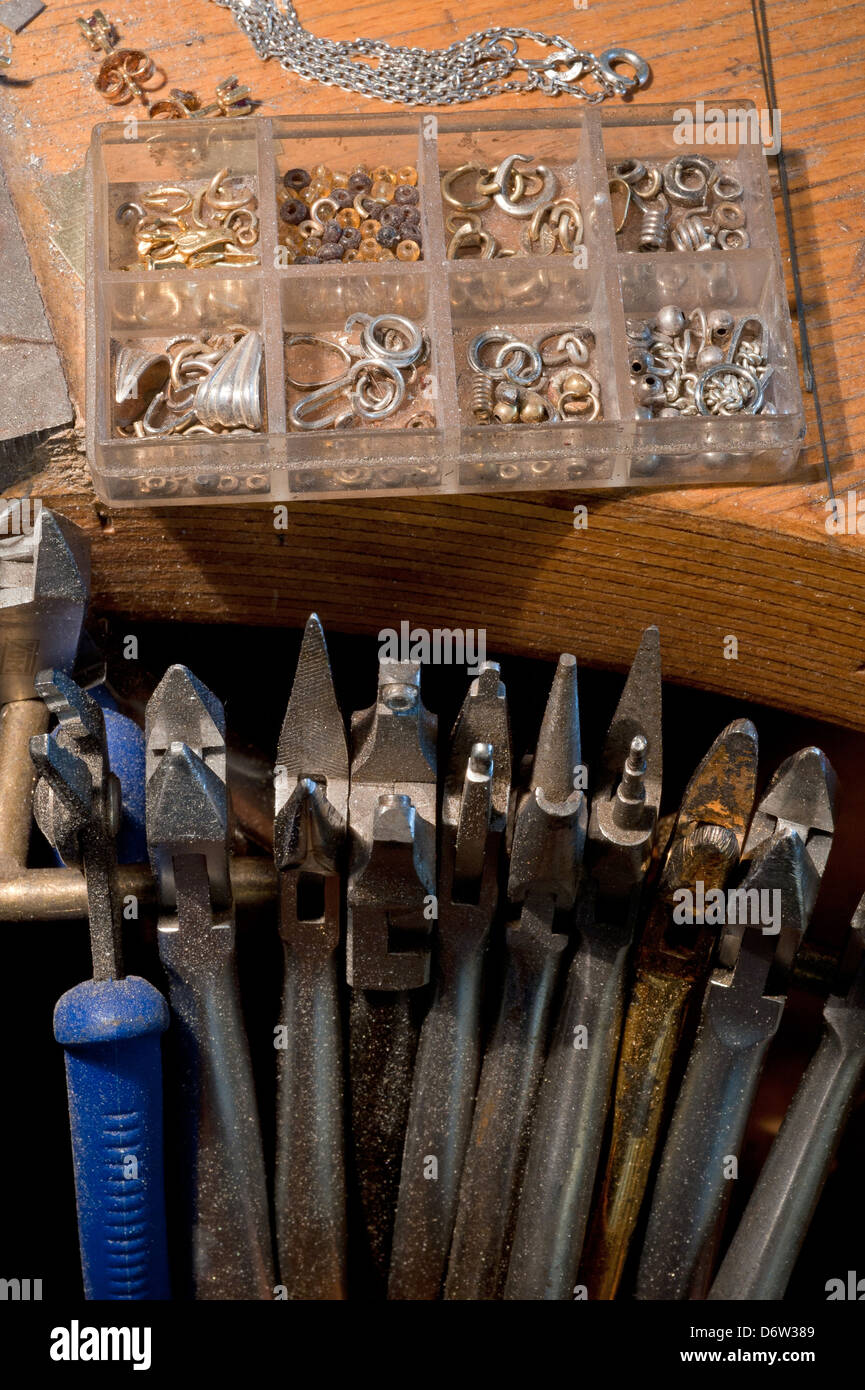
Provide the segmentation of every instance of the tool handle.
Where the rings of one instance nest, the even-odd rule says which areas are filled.
[[[781,1301],[812,1218],[865,1069],[865,1012],[842,1007],[841,1001],[831,1001],[824,1012],[826,1026],[821,1042],[796,1092],[708,1296],[713,1301],[742,1300]]]
[[[277,1137],[275,1183],[275,1212],[280,1281],[290,1299],[327,1300],[345,1299],[347,1244],[345,1190],[342,1035],[335,954],[316,960],[293,952],[286,943],[284,986],[280,1021],[285,1031],[277,1055]]]
[[[595,927],[587,932],[569,970],[565,994],[540,1087],[504,1297],[516,1300],[571,1300],[588,1218],[620,1038],[624,999],[624,980],[630,940],[612,939],[610,929]]]
[[[696,1037],[666,1139],[653,1197],[637,1279],[636,1298],[650,1300],[705,1299],[746,1125],[768,1047],[778,1024],[783,1003],[760,997],[750,1006],[746,1027],[728,1026],[726,1004],[731,991],[710,983]]]
[[[180,1090],[180,1124],[184,1139],[183,1159],[188,1183],[186,1197],[191,1255],[191,1280],[195,1299],[265,1300],[273,1298],[274,1276],[263,1155],[251,1061],[243,1020],[233,953],[199,968],[184,966],[181,932],[170,935],[160,930],[160,955],[167,972]],[[176,960],[171,949],[176,944],[179,948]]]
[[[405,1140],[387,1294],[390,1299],[419,1301],[440,1299],[457,1210],[460,1178],[470,1133],[475,1093],[480,1067],[480,1008],[484,936],[477,947],[464,953],[454,952],[437,984],[435,996],[423,1024],[415,1063],[411,1102]]]
[[[613,1102],[611,1142],[603,1182],[590,1229],[585,1258],[590,1298],[605,1300],[615,1298],[642,1205],[667,1099],[671,1072],[693,994],[693,980],[648,970],[638,973],[625,1020]]]
[[[385,1292],[404,1141],[410,1101],[412,1075],[419,1034],[417,991],[377,991],[354,988],[350,995],[350,1051],[351,1109],[354,1169],[366,1239],[364,1280],[367,1294]]]
[[[83,982],[63,995],[54,1009],[54,1036],[65,1049],[67,1082],[83,1280],[86,1299],[135,1300],[169,1298],[163,1168],[162,1084],[160,1034],[168,1027],[168,1010],[162,995],[145,980],[132,976],[120,980]]]
[[[508,928],[508,962],[499,1014],[484,1057],[467,1154],[460,1187],[459,1201],[444,1297],[461,1300],[496,1300],[503,1296],[520,1183],[529,1142],[533,1110],[544,1063],[552,998],[566,937],[553,932],[553,899],[546,897],[539,901],[529,898],[523,908],[519,924]]]

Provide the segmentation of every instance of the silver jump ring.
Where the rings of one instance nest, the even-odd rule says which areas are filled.
[[[516,385],[529,387],[542,375],[543,365],[541,355],[537,348],[518,339],[511,338],[499,348],[494,360],[495,368]],[[515,352],[522,353],[526,359],[524,366],[516,367],[512,364],[508,364],[506,359]]]

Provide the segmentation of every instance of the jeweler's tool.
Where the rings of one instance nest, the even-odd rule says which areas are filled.
[[[708,1296],[709,1300],[782,1300],[865,1071],[865,898],[861,899],[854,916],[848,952],[853,972],[848,992],[830,996],[823,1011],[824,1029],[820,1044],[792,1100]]]
[[[146,713],[147,767],[147,838],[152,867],[158,882],[160,909],[158,936],[160,958],[168,976],[179,1110],[183,1139],[182,1162],[186,1173],[185,1212],[189,1283],[196,1299],[270,1299],[274,1283],[264,1164],[250,1054],[243,1021],[235,961],[234,910],[229,876],[227,791],[225,781],[224,715],[221,704],[183,665],[171,666],[148,703]]]
[[[578,907],[579,942],[570,967],[538,1098],[505,1293],[508,1299],[571,1299],[576,1278],[602,1140],[620,1038],[625,999],[625,976],[645,877],[651,859],[661,792],[661,672],[658,628],[644,632],[604,747],[602,782],[593,795],[586,850],[589,890]]]
[[[463,1174],[445,1292],[447,1299],[498,1299],[504,1288],[520,1186],[529,1141],[533,1111],[544,1062],[551,1005],[562,954],[567,944],[586,834],[587,806],[583,789],[575,657],[562,654],[553,681],[532,766],[530,784],[516,813],[508,889],[510,901],[522,904],[519,920],[507,927],[507,967],[498,1017],[484,1058]]]
[[[807,927],[831,847],[834,829],[835,774],[822,752],[808,747],[787,760],[778,770],[759,806],[744,849],[750,866],[741,887],[729,891],[716,968],[706,989],[698,1030],[669,1129],[655,1186],[637,1280],[638,1299],[705,1298],[736,1170],[742,1139],[769,1045],[781,1021],[794,956]]]
[[[677,894],[693,895],[724,886],[739,857],[753,806],[757,765],[757,733],[750,720],[736,720],[720,734],[693,775],[684,796],[637,955],[634,984],[624,1026],[612,1106],[612,1133],[603,1181],[594,1208],[580,1276],[593,1298],[612,1299],[618,1288],[644,1196],[661,1127],[674,1062],[694,1001],[708,970],[717,934],[708,926],[678,926],[674,914]]]
[[[347,897],[347,977],[350,988],[350,1079],[354,1170],[366,1235],[367,1268],[362,1272],[365,1292],[385,1289],[420,1021],[418,1014],[430,972],[430,940],[435,911],[436,821],[436,718],[425,709],[420,699],[420,664],[379,659],[377,703],[353,716],[349,812],[350,858]]]
[[[388,1289],[390,1299],[439,1299],[457,1210],[460,1177],[469,1136],[481,1051],[481,987],[486,944],[497,901],[501,851],[507,823],[511,783],[511,755],[505,690],[497,663],[486,662],[472,682],[453,731],[442,805],[434,995],[422,1027],[414,1071],[412,1097],[404,1149]]]
[[[280,930],[284,951],[284,979],[278,1051],[275,1211],[280,1280],[290,1299],[345,1299],[347,1242],[344,1142],[342,1034],[338,966],[341,931],[341,868],[347,833],[349,764],[345,733],[333,685],[323,631],[314,614],[307,623],[279,743],[275,771],[274,857],[279,876]]]
[[[60,998],[54,1014],[55,1036],[65,1049],[82,1271],[87,1299],[157,1299],[169,1297],[163,1176],[160,1035],[168,1025],[168,1009],[160,993],[144,979],[123,976],[120,905],[117,889],[115,840],[120,820],[120,786],[109,768],[103,714],[97,703],[61,670],[40,672],[35,687],[59,723],[54,733],[33,736],[29,748],[39,776],[34,796],[35,821],[66,864],[81,867],[86,879],[94,978],[73,988]]]

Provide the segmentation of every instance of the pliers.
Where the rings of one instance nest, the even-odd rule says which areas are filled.
[[[664,1147],[638,1273],[636,1293],[639,1299],[705,1299],[731,1192],[743,1136],[769,1045],[781,1021],[793,959],[809,922],[833,839],[836,778],[821,750],[808,747],[782,764],[760,803],[745,846],[747,873],[737,894],[727,894],[726,925],[719,944],[718,962],[705,992],[699,1026]],[[756,915],[763,914],[761,925],[742,923],[743,912]]]
[[[576,1278],[602,1140],[621,1031],[627,967],[643,885],[652,855],[661,789],[661,672],[658,628],[650,627],[643,636],[609,731],[603,753],[601,782],[593,794],[586,849],[586,867],[591,877],[578,906],[579,940],[571,963],[539,1094],[505,1291],[507,1299],[570,1299]]]
[[[430,951],[435,912],[436,860],[436,718],[423,707],[420,691],[420,665],[416,662],[394,662],[380,657],[376,704],[353,715],[349,818],[350,850],[347,895],[347,977],[350,988],[349,1063],[354,1170],[365,1234],[365,1268],[356,1272],[368,1295],[386,1288],[392,1235],[421,1011],[430,974]]]
[[[677,927],[674,916],[674,897],[678,890],[693,890],[699,882],[707,888],[723,887],[739,858],[753,807],[757,765],[757,732],[750,720],[736,720],[720,733],[690,780],[681,804],[637,954],[634,982],[624,1026],[613,1100],[611,1138],[603,1181],[595,1205],[580,1275],[592,1298],[613,1299],[618,1288],[643,1200],[662,1121],[674,1063],[695,1000],[708,972],[717,933],[709,927]]]
[[[511,753],[506,698],[498,664],[486,662],[473,680],[452,733],[441,812],[434,995],[422,1027],[415,1063],[411,1102],[403,1157],[388,1288],[390,1299],[439,1299],[456,1215],[460,1176],[469,1135],[481,1050],[481,985],[486,946],[498,896],[501,856],[508,820],[511,785]]]
[[[249,1048],[244,1027],[236,968],[234,910],[229,877],[229,834],[224,715],[219,701],[184,665],[170,667],[146,706],[147,840],[159,898],[158,948],[168,978],[175,1060],[175,1097],[183,1140],[182,1159],[185,1177],[185,1251],[189,1289],[197,1299],[272,1299],[274,1280],[263,1154]]]
[[[446,1299],[499,1299],[503,1294],[514,1227],[518,1195],[530,1137],[533,1110],[544,1063],[551,1006],[562,956],[569,942],[587,827],[587,800],[583,787],[575,657],[560,656],[542,723],[528,787],[516,812],[508,887],[510,902],[522,905],[518,920],[510,922],[506,933],[507,966],[498,1015],[484,1058],[465,1163],[445,1289]]]
[[[66,1067],[83,1279],[87,1299],[137,1300],[169,1298],[163,1165],[161,1034],[168,1027],[168,1008],[161,994],[144,979],[124,975],[121,938],[121,907],[116,880],[116,839],[121,813],[120,784],[109,767],[104,715],[98,703],[61,670],[39,672],[34,688],[59,720],[56,732],[30,738],[31,757],[38,773],[33,810],[38,824],[65,864],[81,867],[86,879],[94,978],[71,989],[58,1001],[54,1018],[55,1037],[66,1049]]]
[[[342,1031],[337,957],[341,941],[341,871],[347,836],[349,774],[348,747],[334,689],[322,628],[315,614],[306,624],[293,686],[280,736],[275,769],[274,857],[279,877],[279,928],[284,950],[284,979],[278,1048],[275,1210],[280,1279],[290,1299],[345,1299],[347,1247],[344,1144]]]

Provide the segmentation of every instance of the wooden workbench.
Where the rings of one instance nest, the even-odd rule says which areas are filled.
[[[808,397],[807,485],[586,497],[589,527],[573,530],[571,495],[399,501],[302,502],[291,508],[288,531],[275,532],[268,507],[190,508],[105,514],[90,486],[80,432],[62,432],[6,473],[4,491],[36,495],[86,528],[94,539],[94,606],[136,617],[299,625],[313,606],[332,627],[371,633],[404,619],[426,627],[486,627],[489,654],[576,652],[584,662],[625,666],[644,623],[661,623],[666,674],[672,678],[865,728],[865,536],[826,534],[826,498],[812,403]],[[808,322],[836,492],[865,487],[865,390],[859,342],[865,311],[865,7],[853,1],[828,8],[819,0],[767,0]],[[401,43],[436,47],[492,23],[509,21],[571,36],[596,50],[620,42],[649,58],[655,79],[637,102],[748,97],[765,106],[749,0],[658,0],[646,5],[591,0],[588,9],[533,1],[492,6],[485,0],[420,10],[407,0],[340,7],[317,0],[298,0],[302,20],[322,35],[351,39],[359,32]],[[83,400],[83,288],[51,243],[44,198],[53,178],[81,166],[93,123],[125,114],[103,102],[91,84],[98,63],[75,29],[80,5],[47,0],[48,9],[16,39],[14,74],[33,78],[30,86],[0,86],[0,153],[78,408]],[[127,45],[150,51],[173,85],[209,94],[232,71],[252,88],[263,113],[382,109],[361,98],[301,80],[259,60],[229,13],[206,0],[142,0],[118,6],[105,6]],[[738,637],[738,659],[724,659],[726,636]]]

